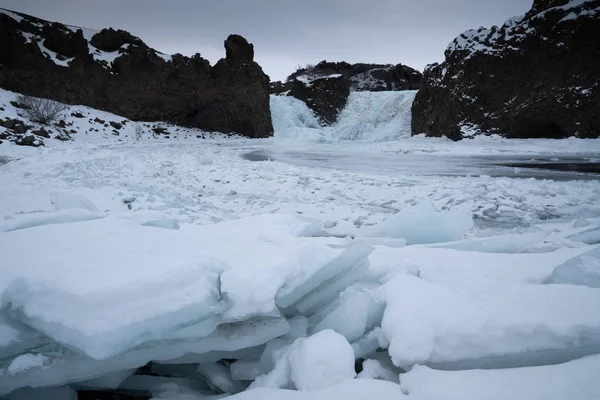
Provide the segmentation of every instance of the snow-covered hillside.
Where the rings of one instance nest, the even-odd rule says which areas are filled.
[[[456,157],[515,156],[599,160],[599,140],[522,141],[482,138],[464,142],[403,136],[413,92],[353,94],[337,125],[323,129],[303,103],[284,97],[271,98],[276,138],[262,140],[221,137],[198,130],[157,123],[138,123],[85,107],[71,107],[63,117],[65,127],[52,125],[42,147],[19,146],[6,139],[0,146],[0,395],[12,399],[72,399],[86,391],[114,392],[157,399],[197,399],[230,397],[234,400],[283,399],[395,399],[437,400],[456,399],[600,399],[600,315],[596,309],[600,301],[600,181],[570,175],[563,181],[484,175],[393,172],[368,167],[377,159],[396,160],[400,164],[412,155],[423,156],[422,162],[451,168]],[[247,154],[257,151],[319,152],[311,164],[299,165],[278,161],[249,161]],[[13,104],[17,95],[1,91],[0,117],[22,120],[29,134],[38,129]],[[11,128],[0,128],[0,134],[20,135]],[[355,169],[338,168],[342,158]],[[66,130],[71,140],[55,139]],[[138,140],[135,126],[143,127]]]

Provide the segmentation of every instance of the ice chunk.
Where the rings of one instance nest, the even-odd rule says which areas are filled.
[[[275,366],[278,360],[285,358],[289,348],[293,341],[288,339],[282,338],[276,338],[271,340],[267,343],[263,352],[260,358],[260,362],[263,367],[268,371],[272,370]]]
[[[25,352],[28,349],[34,348],[48,341],[42,335],[28,327],[11,320],[5,316],[0,315],[0,359],[5,358]]]
[[[16,280],[5,290],[3,295],[11,316],[44,333],[62,343],[93,358],[102,359],[118,354],[149,340],[168,338],[170,333],[181,324],[197,323],[204,318],[209,318],[218,299],[218,274],[210,271],[214,264],[203,266],[191,266],[182,271],[171,270],[151,277],[141,276],[136,284],[125,287],[109,288],[103,291],[84,296],[79,296],[57,290],[42,284],[28,284],[22,280]],[[148,304],[147,293],[151,293],[155,306],[148,308],[141,304]],[[170,292],[164,290],[168,287],[172,287]],[[122,315],[127,315],[128,319],[122,319]]]
[[[71,386],[79,390],[113,390],[117,388],[128,378],[134,374],[138,370],[135,368],[121,371],[117,371],[109,373],[100,377],[78,382],[72,383]]]
[[[195,353],[188,353],[178,357],[162,360],[160,361],[164,364],[194,364],[214,362],[224,359],[234,359],[234,360],[260,357],[264,350],[265,346],[263,345],[255,346],[249,345],[250,347],[241,348],[237,350],[229,351],[207,351],[209,352],[199,354]],[[285,334],[285,331],[279,335],[274,335],[268,339]],[[278,330],[275,332],[282,332]]]
[[[52,367],[27,371],[13,375],[8,380],[4,372],[0,369],[0,396],[22,386],[38,387],[59,385],[99,377],[108,373],[142,366],[154,360],[164,363],[169,360],[174,363],[191,362],[210,362],[225,358],[235,358],[239,356],[258,357],[259,346],[274,338],[287,334],[291,330],[286,318],[254,318],[247,321],[220,325],[215,332],[206,338],[170,341],[148,342],[124,353],[102,360],[91,359],[65,349],[57,355],[55,349],[45,355],[52,358]]]
[[[308,320],[306,317],[299,315],[301,316],[296,316],[289,319],[288,321],[290,325],[290,332],[284,336],[285,339],[289,339],[293,341],[298,338],[302,337],[306,337],[308,334]]]
[[[352,344],[356,359],[363,358],[375,352],[380,348],[384,348],[385,349],[389,347],[389,342],[383,333],[381,327],[376,327],[358,340]]]
[[[453,249],[463,251],[494,253],[509,253],[513,254],[524,253],[531,253],[550,252],[556,250],[558,246],[548,243],[543,242],[548,238],[550,231],[539,231],[537,232],[531,232],[483,238],[477,238],[451,243],[429,245],[432,247]]]
[[[395,383],[399,383],[399,378],[398,374],[387,368],[383,366],[381,362],[377,360],[368,359],[364,361],[362,365],[363,369],[358,375],[357,377],[361,379],[379,379]]]
[[[575,257],[556,267],[552,273],[548,283],[582,285],[600,289],[600,247],[589,251],[577,257]]]
[[[331,386],[355,377],[354,364],[354,352],[351,346],[343,336],[331,330],[324,330],[306,338],[298,338],[293,344],[279,348],[275,365],[272,371],[265,375],[258,377],[249,388],[265,387],[278,388],[295,388],[299,390],[306,390],[317,389]]]
[[[312,315],[337,298],[341,292],[354,283],[361,280],[366,280],[366,276],[368,272],[369,264],[368,258],[361,263],[356,264],[349,269],[324,282],[315,288],[298,302],[293,306],[297,311],[305,315]]]
[[[578,219],[574,221],[572,226],[575,228],[579,228],[588,226],[591,224],[590,221],[589,221],[585,219]]]
[[[50,359],[47,357],[41,354],[26,353],[15,358],[10,364],[7,369],[8,375],[16,375],[14,374],[25,372],[32,369],[37,369],[45,367],[50,364]]]
[[[160,393],[162,385],[176,385],[180,388],[185,388],[190,392],[200,394],[200,390],[207,390],[208,388],[207,383],[200,379],[179,378],[142,375],[132,375],[123,382],[118,388],[119,392],[128,393],[136,395],[143,395],[154,394],[156,390]]]
[[[278,291],[276,297],[277,306],[285,308],[293,305],[309,295],[316,290],[322,285],[335,282],[339,275],[347,271],[364,265],[368,265],[368,257],[372,250],[370,246],[364,244],[358,243],[345,248],[343,252],[336,258],[330,261],[327,265],[316,268],[308,268],[298,272],[297,276],[288,280]]]
[[[29,388],[22,388],[8,395],[7,400],[40,400],[44,399],[53,400],[77,400],[78,398],[77,392],[68,386],[60,386],[62,387],[40,388],[35,389]]]
[[[382,323],[383,332],[390,341],[389,351],[395,365],[406,369],[416,364],[426,364],[445,369],[489,368],[504,368],[559,363],[600,351],[600,313],[596,310],[600,300],[600,291],[582,286],[518,284],[498,281],[485,281],[446,283],[427,282],[411,275],[400,274],[385,284],[387,304]]]
[[[388,400],[399,400],[405,397],[399,385],[389,382],[379,380],[361,379],[346,380],[339,384],[321,389],[303,391],[287,390],[267,388],[259,388],[248,390],[227,398],[234,400],[363,400],[367,399]]]
[[[326,388],[354,378],[356,374],[354,368],[354,353],[352,347],[343,336],[331,330],[323,330],[307,338],[296,339],[290,350],[289,359],[291,379],[298,390],[312,390]]]
[[[600,356],[596,355],[557,365],[509,369],[454,371],[441,371],[422,366],[416,366],[409,372],[400,376],[401,385],[408,398],[421,399],[533,399],[556,400],[575,399],[590,400],[600,398],[600,385],[598,381],[598,372],[600,368]]]
[[[179,229],[179,223],[177,220],[171,219],[160,219],[158,220],[153,220],[142,223],[142,225],[147,226],[162,228],[168,229],[172,229],[176,230]]]
[[[230,394],[219,395],[211,394],[215,392],[209,392],[208,390],[196,389],[192,387],[186,386],[186,382],[181,382],[165,381],[156,385],[151,388],[152,399],[161,400],[218,400],[228,396]]]
[[[259,359],[249,359],[245,360],[239,360],[231,364],[230,369],[231,375],[233,379],[240,381],[244,380],[251,381],[255,379],[259,376],[265,374],[269,372],[269,370],[263,366]]]
[[[428,245],[415,245],[399,249],[394,249],[382,247],[376,249],[370,257],[370,272],[384,282],[399,272],[409,274],[433,282],[449,282],[456,285],[467,284],[494,285],[494,281],[521,283],[544,283],[548,278],[556,266],[585,252],[585,247],[569,248],[565,247],[552,252],[519,254],[461,251],[443,248],[433,248]]]
[[[383,315],[384,307],[383,296],[378,293],[376,288],[367,286],[355,286],[348,289],[341,294],[336,304],[321,321],[317,323],[313,330],[315,332],[327,329],[331,329],[342,335],[350,342],[354,341],[364,335],[366,331],[380,324]]]
[[[411,208],[407,208],[392,216],[379,225],[367,230],[368,236],[395,238],[402,238],[406,239],[408,245],[446,242],[458,240],[462,239],[464,235],[473,225],[473,221],[470,213],[459,210],[453,210],[440,212],[436,210],[430,202],[423,202],[418,205]]]
[[[50,193],[50,202],[54,207],[56,211],[66,210],[71,209],[81,209],[95,212],[99,211],[95,204],[89,199],[83,195],[75,193],[63,192],[54,191]]]
[[[41,226],[48,225],[72,223],[94,220],[104,218],[106,214],[99,212],[80,209],[69,209],[53,212],[45,212],[26,214],[13,215],[12,219],[1,221],[0,230],[6,232],[19,230]],[[27,245],[27,242],[21,245],[21,247]]]
[[[567,236],[567,239],[578,242],[582,242],[586,244],[591,245],[600,244],[600,227],[595,227],[569,236]]]
[[[222,364],[216,363],[204,363],[198,365],[197,374],[207,382],[210,388],[218,393],[229,393],[231,394],[241,392],[246,387],[241,383],[233,380],[230,370]]]

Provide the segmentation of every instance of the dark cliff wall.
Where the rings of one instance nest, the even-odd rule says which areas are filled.
[[[448,46],[443,63],[430,65],[424,73],[423,82],[413,105],[412,134],[426,133],[431,136],[447,136],[455,140],[483,133],[495,133],[512,138],[531,138],[596,137],[600,136],[600,1],[536,0],[528,14],[508,20],[502,27],[481,28],[463,33]]]
[[[269,104],[269,78],[254,60],[254,47],[239,35],[231,35],[225,42],[226,56],[213,67],[199,53],[189,58],[178,54],[169,56],[150,48],[140,39],[122,30],[106,29],[96,32],[46,21],[22,14],[0,10],[0,87],[33,96],[44,97],[71,104],[82,104],[137,120],[160,120],[197,127],[205,130],[229,133],[237,133],[251,137],[267,137],[273,134]]]

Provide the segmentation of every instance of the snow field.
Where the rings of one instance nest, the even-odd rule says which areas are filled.
[[[198,399],[232,395],[233,399],[412,398],[418,399],[598,398],[600,385],[594,374],[599,368],[600,334],[598,273],[599,185],[598,181],[557,181],[483,177],[450,177],[374,174],[295,166],[279,162],[249,162],[238,155],[263,146],[278,146],[287,140],[196,139],[194,130],[184,130],[168,139],[147,135],[138,142],[131,136],[83,132],[97,114],[107,120],[120,118],[81,107],[88,117],[74,124],[80,131],[69,144],[48,139],[47,148],[23,149],[9,143],[0,145],[0,154],[9,160],[0,167],[0,396],[16,399],[44,398],[71,399],[76,390],[110,390],[162,399]],[[410,151],[436,154],[459,151],[489,154],[499,151],[537,151],[579,154],[591,141],[534,144],[489,140],[474,141],[458,151],[451,143],[413,138],[381,145],[371,142],[364,152]],[[319,142],[325,134],[300,105],[287,98],[278,105],[288,116],[274,122],[278,130],[289,126],[291,136],[301,128]],[[358,152],[349,142],[298,144],[354,155]],[[361,132],[378,132],[387,116],[352,115],[352,119],[378,121]],[[367,134],[335,138],[369,140],[379,136]],[[364,104],[385,103],[383,96],[364,100]],[[139,368],[147,365],[154,375],[140,375]]]

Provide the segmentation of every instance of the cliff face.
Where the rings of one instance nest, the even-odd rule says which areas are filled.
[[[178,54],[172,56],[161,53],[149,47],[140,39],[125,31],[109,29],[95,31],[46,21],[33,17],[0,9],[0,87],[33,96],[44,97],[71,104],[80,104],[107,111],[136,120],[161,120],[217,132],[237,133],[251,137],[267,137],[273,134],[269,104],[269,78],[254,60],[254,47],[239,35],[231,35],[225,42],[226,56],[213,66],[198,54],[188,58]]]
[[[464,32],[447,47],[444,63],[430,65],[425,71],[422,84],[412,108],[412,134],[424,133],[430,136],[447,136],[455,140],[483,133],[494,133],[513,138],[599,137],[600,130],[600,2],[589,0],[535,0],[531,10],[523,16],[512,18],[501,27],[481,28]]]

